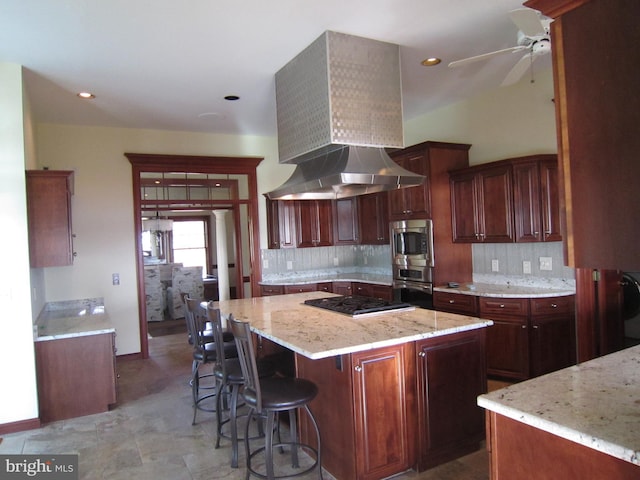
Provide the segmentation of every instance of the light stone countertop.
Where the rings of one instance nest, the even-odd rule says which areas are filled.
[[[34,342],[45,341],[108,333],[115,333],[115,329],[111,323],[108,315],[105,310],[103,299],[88,299],[48,303],[40,314],[34,326]]]
[[[213,303],[225,317],[231,313],[236,319],[250,322],[252,331],[283,346],[311,359],[318,359],[392,345],[396,345],[426,338],[486,327],[492,325],[492,321],[467,316],[416,308],[409,311],[387,312],[356,318],[303,304],[306,299],[329,297],[335,294],[323,292],[302,293],[221,301]]]
[[[636,346],[580,364],[479,396],[478,405],[496,413],[640,466],[640,346]]]
[[[571,289],[545,288],[528,286],[491,284],[485,283],[461,284],[458,288],[453,288],[446,286],[435,286],[433,290],[439,292],[489,297],[508,298],[535,298],[554,297],[571,295],[575,295],[575,290]],[[469,289],[469,285],[474,286]]]

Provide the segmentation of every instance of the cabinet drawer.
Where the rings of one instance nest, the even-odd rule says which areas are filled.
[[[284,289],[282,285],[262,285],[261,288],[261,292],[262,296],[282,295],[284,293]]]
[[[307,292],[312,292],[317,291],[317,284],[313,283],[312,284],[284,285],[284,294],[300,293]]]
[[[316,283],[316,287],[317,291],[320,291],[332,293],[333,291],[332,286],[332,282],[322,282],[317,284]]]
[[[531,315],[534,316],[539,315],[570,314],[574,309],[574,296],[566,296],[562,297],[535,298],[531,299]]]
[[[522,317],[527,317],[529,313],[529,300],[524,298],[502,298],[480,297],[479,302],[480,310],[480,314],[495,315],[501,316],[504,315]]]
[[[437,310],[472,315],[477,315],[477,297],[473,295],[439,292],[434,292],[434,306]]]

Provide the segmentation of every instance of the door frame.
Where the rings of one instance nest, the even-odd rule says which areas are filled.
[[[238,206],[245,203],[248,207],[249,227],[249,257],[250,271],[249,280],[252,292],[259,291],[259,280],[261,276],[259,241],[258,195],[257,184],[257,167],[263,159],[262,157],[235,157],[129,153],[125,154],[132,166],[133,204],[133,212],[136,258],[139,325],[140,333],[140,350],[142,358],[149,358],[144,281],[144,269],[141,236],[142,232],[141,201],[140,195],[141,189],[140,174],[146,172],[173,172],[247,175],[248,189],[248,200],[231,200],[227,203],[234,203]],[[242,276],[242,265],[239,270]]]

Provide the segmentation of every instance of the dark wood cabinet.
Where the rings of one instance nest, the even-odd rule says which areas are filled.
[[[484,436],[484,417],[482,409],[476,405],[476,396],[486,391],[486,376],[484,350],[485,328],[317,360],[296,355],[297,376],[314,381],[319,387],[318,395],[311,405],[324,437],[331,440],[323,443],[323,467],[335,477],[362,480],[384,478],[412,469],[420,471],[447,461],[479,448]],[[303,416],[301,423],[301,438],[313,442],[314,431]]]
[[[113,333],[99,334],[35,342],[35,348],[40,418],[43,423],[108,411],[109,405],[116,403],[115,341]]]
[[[454,293],[449,293],[437,291],[433,293],[433,299],[434,307],[436,310],[465,315],[473,316],[477,316],[478,312],[478,308],[477,301],[478,297],[474,295],[466,295]]]
[[[389,227],[388,204],[388,192],[380,192],[378,193],[363,195],[358,197],[358,208],[360,239],[360,243],[367,245],[374,245],[378,244],[389,245]]]
[[[536,155],[513,160],[515,235],[515,242],[522,242],[562,241],[562,236],[560,230],[560,210],[558,190],[557,159],[556,155]]]
[[[640,110],[636,94],[628,94],[637,90],[640,51],[636,46],[640,40],[640,31],[637,27],[637,20],[640,16],[640,2],[633,0],[599,0],[562,2],[546,0],[530,0],[524,3],[553,18],[551,29],[554,69],[554,92],[562,198],[565,214],[565,260],[570,267],[627,271],[640,271],[640,256],[637,252],[640,235],[640,204],[637,197],[637,181],[640,177],[638,154],[640,143],[637,127],[640,122]],[[595,48],[585,48],[586,38]],[[593,61],[594,56],[603,59],[597,63]],[[581,350],[586,351],[590,346],[584,345]]]
[[[477,405],[476,398],[487,391],[485,355],[485,329],[422,340],[415,343],[418,360],[417,376],[418,430],[418,470],[420,471],[451,460],[469,452],[477,450],[485,436],[485,421],[484,410]]]
[[[564,297],[540,298],[530,299],[531,310],[530,325],[531,376],[534,377],[576,364],[575,335],[574,296],[566,296]]]
[[[423,145],[417,148],[411,147],[390,154],[391,158],[400,166],[412,172],[420,174],[426,177],[423,185],[394,190],[388,192],[389,211],[389,220],[398,220],[416,218],[420,219],[425,218],[431,218],[430,192],[429,185],[429,156]]]
[[[309,284],[286,285],[284,287],[284,294],[302,293],[307,292],[312,292],[317,291],[317,283],[307,283]]]
[[[353,293],[352,282],[348,281],[336,281],[332,283],[332,292],[336,294],[343,295],[352,295]]]
[[[321,291],[326,292],[333,293],[332,282],[320,282],[316,284],[317,288],[317,291]]]
[[[280,295],[284,294],[284,286],[282,285],[261,285],[261,296],[267,296]]]
[[[351,354],[351,366],[353,373],[353,390],[355,427],[356,457],[358,478],[384,478],[410,469],[412,460],[412,429],[408,420],[412,412],[409,393],[413,387],[410,374],[413,368],[413,344],[404,344]],[[386,395],[379,395],[382,390]]]
[[[27,209],[29,240],[30,264],[32,268],[72,265],[74,256],[72,239],[71,206],[71,197],[73,193],[73,171],[30,170],[26,172]]]
[[[332,204],[330,200],[301,200],[295,202],[296,227],[297,241],[296,246],[300,248],[308,247],[327,246],[333,245]]]
[[[373,292],[373,284],[357,282],[352,282],[352,294],[355,295],[369,297],[374,297]]]
[[[512,165],[505,164],[493,165],[489,164],[456,171],[451,174],[451,198],[452,210],[453,242],[501,243],[514,241],[513,218]]]
[[[339,199],[332,201],[333,213],[333,226],[334,230],[333,235],[333,245],[350,245],[359,243],[358,202],[357,196],[352,198]]]
[[[493,320],[494,324],[487,333],[487,373],[491,375],[512,379],[523,380],[530,377],[529,352],[529,333],[528,329],[529,303],[528,299],[519,299],[479,297],[479,317]]]
[[[291,201],[275,200],[266,199],[267,209],[268,241],[268,248],[272,249],[285,248],[292,248],[296,247],[296,226],[295,203]]]

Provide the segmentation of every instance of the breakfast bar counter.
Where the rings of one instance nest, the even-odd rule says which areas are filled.
[[[486,392],[485,330],[493,322],[473,317],[416,308],[383,312],[354,317],[303,304],[305,300],[338,296],[325,292],[304,293],[214,302],[224,316],[232,313],[235,318],[250,323],[253,332],[295,353],[295,375],[315,382],[320,392],[311,404],[322,434],[322,466],[338,480],[382,479],[411,469],[421,471],[478,449],[485,437],[483,409],[476,405],[477,396]],[[315,445],[315,432],[303,414],[299,426],[301,439]]]
[[[492,325],[493,321],[460,315],[417,308],[409,311],[393,311],[354,318],[303,304],[305,300],[335,296],[334,294],[323,292],[308,292],[304,293],[221,301],[214,303],[224,315],[232,314],[237,319],[251,323],[251,331],[312,360],[352,353],[460,332],[482,328]]]
[[[640,478],[640,346],[636,346],[480,396],[477,403],[487,410],[490,429],[488,440],[492,461],[492,479],[528,478],[532,479],[565,478],[597,479],[606,478],[625,479]]]

